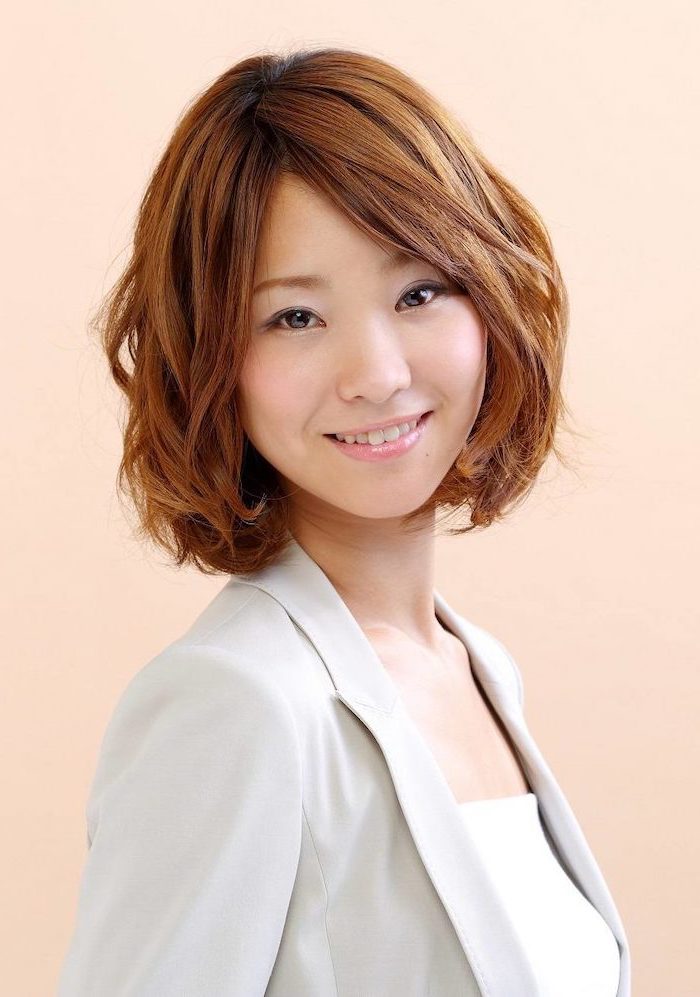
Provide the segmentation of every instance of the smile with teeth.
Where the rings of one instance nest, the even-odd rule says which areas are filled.
[[[414,429],[420,420],[416,419],[409,422],[396,425],[388,426],[383,429],[373,430],[368,433],[361,433],[356,436],[339,434],[339,433],[334,434],[336,439],[349,443],[367,444],[376,445],[386,442],[394,441]]]

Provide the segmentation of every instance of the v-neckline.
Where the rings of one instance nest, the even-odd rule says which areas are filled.
[[[253,574],[232,576],[231,584],[248,584],[263,590],[277,601],[314,647],[333,684],[336,697],[369,729],[385,758],[399,802],[422,861],[444,905],[484,994],[494,997],[510,997],[514,993],[536,997],[537,988],[526,953],[522,948],[501,900],[493,891],[457,800],[419,730],[405,710],[398,689],[357,620],[316,561],[293,538],[274,562]],[[538,801],[539,811],[571,878],[606,921],[618,940],[622,960],[620,996],[629,994],[629,949],[622,923],[606,883],[575,816],[527,726],[520,701],[518,673],[505,647],[490,633],[460,615],[434,590],[435,615],[465,645],[474,675],[507,732]],[[493,960],[493,940],[496,935],[502,939],[503,959]]]

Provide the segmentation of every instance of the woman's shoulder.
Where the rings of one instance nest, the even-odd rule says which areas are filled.
[[[157,691],[175,693],[179,690],[194,694],[198,688],[212,688],[218,695],[239,685],[256,684],[262,688],[268,684],[269,672],[274,664],[272,651],[285,636],[285,613],[275,611],[275,603],[258,590],[245,589],[227,584],[183,631],[136,668],[122,694],[122,700]]]
[[[87,806],[89,838],[93,835],[101,808],[125,782],[148,785],[155,793],[157,786],[170,777],[180,793],[188,779],[201,785],[214,784],[217,779],[240,780],[256,778],[256,773],[272,770],[295,777],[300,764],[300,748],[296,719],[288,699],[269,666],[272,654],[266,635],[258,634],[257,646],[247,634],[252,625],[249,613],[237,594],[238,612],[231,603],[231,612],[209,617],[209,626],[194,625],[139,667],[131,676],[115,702],[100,743],[97,764]],[[230,773],[232,760],[237,774]]]
[[[226,726],[257,715],[261,725],[294,726],[299,719],[298,703],[302,694],[307,697],[324,681],[319,675],[317,654],[280,604],[262,589],[228,582],[186,629],[135,670],[118,697],[103,739],[118,738],[126,743],[137,728],[152,727],[156,722],[167,723],[175,729],[207,724]],[[317,676],[316,682],[307,681],[313,671]]]

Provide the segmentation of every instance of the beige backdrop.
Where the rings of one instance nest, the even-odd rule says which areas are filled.
[[[235,60],[261,49],[321,43],[363,48],[413,73],[465,120],[489,156],[537,205],[550,228],[570,292],[572,318],[565,387],[579,428],[591,438],[578,446],[578,476],[551,465],[528,504],[508,522],[478,535],[440,541],[437,586],[459,611],[495,632],[512,650],[524,674],[528,722],[574,808],[615,896],[629,935],[636,997],[689,997],[696,994],[699,877],[698,735],[697,488],[698,242],[697,13],[690,1],[638,2],[377,3],[358,0],[347,6],[304,0],[288,5],[129,1],[22,4],[5,14],[2,93],[3,172],[2,497],[4,527],[2,753],[2,995],[40,997],[52,993],[71,931],[80,874],[86,852],[84,807],[102,733],[118,696],[133,673],[184,628],[226,580],[175,571],[133,541],[113,489],[120,448],[116,394],[86,330],[88,316],[122,264],[129,231],[147,177],[185,103]]]

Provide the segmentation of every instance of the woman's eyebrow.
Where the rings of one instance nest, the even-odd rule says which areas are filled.
[[[300,287],[309,289],[320,288],[330,289],[330,282],[325,278],[319,275],[293,275],[284,277],[272,278],[258,283],[253,290],[254,295],[263,289],[275,286],[294,288]],[[398,269],[414,261],[418,258],[401,249],[397,249],[389,255],[379,267],[379,273],[387,273]]]

